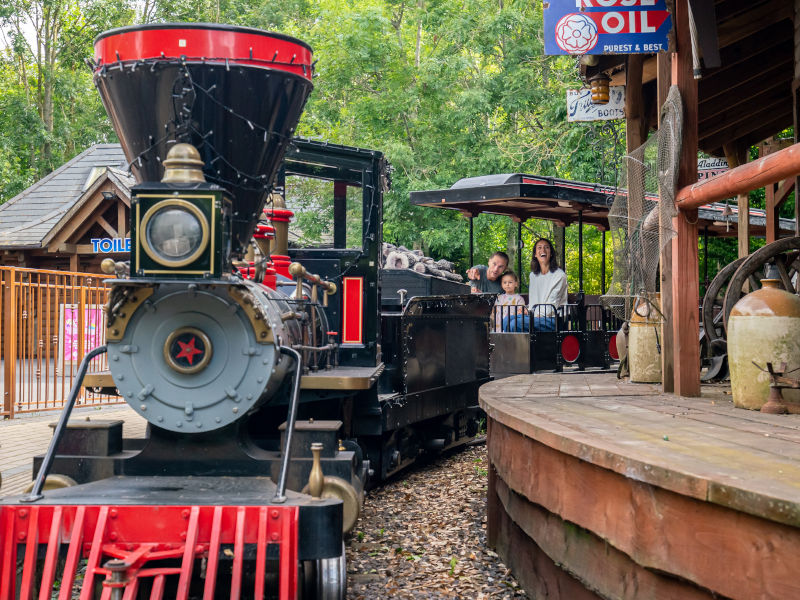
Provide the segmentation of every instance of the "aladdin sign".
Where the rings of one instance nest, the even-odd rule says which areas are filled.
[[[95,253],[113,253],[130,252],[131,248],[131,243],[130,238],[97,238],[90,240],[92,247],[92,251]]]

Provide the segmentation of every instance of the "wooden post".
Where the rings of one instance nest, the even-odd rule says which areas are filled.
[[[671,325],[673,319],[672,276],[672,241],[661,239],[660,269],[661,279],[660,283],[661,299],[661,310],[665,319],[665,325],[662,329],[662,377],[663,393],[674,393],[674,342],[673,329]],[[657,83],[657,100],[659,113],[667,98],[672,81],[671,64],[672,55],[664,52],[658,52],[657,57],[658,78]],[[661,223],[661,233],[671,227],[673,223]]]
[[[3,350],[4,368],[4,389],[3,406],[10,419],[14,417],[14,407],[16,392],[16,368],[17,330],[16,325],[17,321],[16,298],[16,270],[12,267],[3,269],[5,279],[3,288],[4,294],[3,310],[4,328]]]
[[[625,105],[626,127],[626,147],[628,154],[646,142],[647,126],[649,122],[649,115],[645,115],[642,85],[644,56],[640,54],[632,54],[628,56],[626,71],[626,91]]]
[[[798,98],[800,83],[800,2],[795,0],[794,7],[795,7],[794,50],[794,77],[792,85],[793,110],[794,120],[794,143],[800,142],[800,131],[797,130],[800,126],[800,99]],[[795,177],[795,236],[800,236],[800,176]]]
[[[73,272],[78,272],[79,266],[79,258],[77,253],[75,254],[70,255],[70,271]]]
[[[748,256],[750,252],[750,234],[749,211],[749,194],[746,193],[737,195],[738,213],[738,225],[737,229],[738,243],[738,258]],[[728,163],[730,169],[738,167],[748,162],[749,152],[745,142],[740,140],[729,144],[725,144],[723,147]]]
[[[699,282],[697,209],[680,212],[674,221],[677,236],[672,240],[673,328],[674,340],[673,344],[675,393],[682,396],[696,397],[700,395],[699,308]],[[677,187],[681,188],[697,183],[698,119],[698,85],[693,76],[693,70],[688,11],[688,0],[676,0],[674,19],[677,51],[672,61],[672,81],[679,88],[684,106],[684,120],[681,156]]]
[[[766,244],[774,242],[780,237],[779,230],[779,217],[775,194],[777,184],[772,183],[765,185],[765,202],[766,224]],[[771,153],[771,146],[768,144],[761,144],[758,149],[759,151],[759,159]],[[768,140],[769,141],[773,140],[774,136]]]

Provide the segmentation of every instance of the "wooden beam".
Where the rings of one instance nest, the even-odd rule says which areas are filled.
[[[681,214],[673,220],[677,235],[672,241],[673,327],[674,343],[673,350],[675,373],[674,392],[682,396],[700,396],[699,311],[699,276],[697,210]],[[697,182],[698,114],[698,86],[693,74],[692,54],[689,27],[688,0],[676,0],[673,18],[677,49],[672,61],[672,81],[680,90],[684,108],[683,138],[677,185],[679,189]]]
[[[678,191],[676,199],[679,210],[690,210],[709,203],[723,200],[735,194],[743,194],[800,174],[800,144],[796,144],[788,148],[762,158],[756,161],[730,170],[720,175],[682,187]]]
[[[790,179],[782,181],[775,193],[775,206],[780,207],[787,201],[791,192],[795,190],[796,178],[790,178]]]
[[[786,62],[773,69],[767,69],[759,77],[739,84],[727,90],[725,94],[718,96],[707,102],[701,101],[699,117],[701,123],[713,117],[718,113],[740,105],[750,103],[753,97],[766,91],[778,88],[788,90],[790,86],[792,69],[791,62]]]
[[[786,129],[792,125],[793,119],[791,112],[787,113],[778,114],[775,119],[766,124],[759,129],[747,135],[745,139],[749,146],[755,145],[761,142],[767,138]]]
[[[703,147],[717,148],[731,141],[740,139],[774,121],[777,115],[784,116],[791,116],[791,99],[786,97],[785,106],[781,104],[761,109],[754,110],[749,119],[734,124],[714,134],[699,139]],[[772,131],[771,134],[779,133],[777,131]]]
[[[764,91],[754,96],[745,104],[740,104],[734,108],[718,112],[712,117],[700,122],[699,138],[704,139],[751,118],[754,112],[753,108],[758,107],[763,110],[787,103],[786,85]]]
[[[737,195],[738,213],[738,225],[737,229],[738,245],[738,258],[748,256],[750,252],[750,239],[751,233],[750,229],[749,208],[749,194],[745,193]],[[729,164],[729,168],[734,169],[748,162],[749,147],[741,141],[737,141],[724,146],[725,154]]]
[[[78,272],[79,266],[79,258],[77,254],[72,254],[70,257],[69,268],[71,272]]]
[[[718,1],[715,5],[715,13],[717,21],[720,22],[729,19],[749,10],[759,0],[753,1],[755,0],[725,0],[723,1]]]
[[[642,84],[648,83],[657,79],[657,57],[649,57],[644,59],[642,70]],[[626,85],[626,71],[620,71],[612,76],[610,85]],[[645,55],[635,55],[638,56],[647,56]]]
[[[717,96],[727,93],[730,88],[762,76],[765,72],[776,69],[785,64],[793,62],[793,51],[787,42],[774,48],[760,51],[739,63],[736,68],[725,70],[702,79],[699,88],[699,93],[703,102],[707,102]]]
[[[116,236],[119,238],[124,238],[126,229],[126,206],[121,200],[117,200],[117,219]]]
[[[713,69],[704,69],[704,79],[721,73],[725,71],[736,67],[739,63],[753,55],[791,40],[793,36],[793,27],[791,21],[783,20],[741,40],[737,43],[720,50],[721,67]],[[701,104],[703,99],[701,93]],[[749,2],[748,6],[753,5]]]
[[[90,219],[91,214],[104,202],[108,202],[103,197],[99,189],[93,198],[89,200],[76,212],[52,240],[48,244],[57,246],[61,243],[69,241],[77,230],[85,231],[85,226],[88,220],[89,226],[95,222]]]
[[[56,247],[52,247],[52,249],[48,249],[48,252],[56,252],[60,253],[73,254],[77,253],[77,247],[75,244],[63,243]]]
[[[733,44],[767,27],[784,19],[794,19],[794,3],[783,0],[772,0],[763,4],[758,5],[721,24],[718,28],[718,43],[720,48]]]
[[[112,237],[116,237],[117,233],[116,229],[111,226],[106,220],[103,216],[98,214],[94,220],[104,228]]]
[[[662,384],[664,393],[674,393],[674,337],[671,325],[673,317],[672,262],[672,242],[661,239],[660,271],[661,310],[665,318],[666,324],[662,329]],[[671,63],[672,55],[668,53],[658,53],[657,101],[660,116],[660,109],[666,101],[671,84]],[[672,223],[661,223],[660,234],[671,229]]]

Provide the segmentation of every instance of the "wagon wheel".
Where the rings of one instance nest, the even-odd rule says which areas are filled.
[[[718,339],[725,339],[726,335],[725,330],[720,325],[722,310],[717,316],[715,321],[714,314],[716,306],[722,308],[724,299],[730,280],[738,269],[748,257],[742,257],[727,265],[719,271],[707,289],[702,304],[702,321],[705,334],[705,355],[710,359],[713,355],[712,343]],[[720,326],[721,335],[717,332]],[[720,292],[724,295],[719,299]]]
[[[723,307],[724,321],[724,326],[727,333],[728,320],[733,307],[741,297],[741,289],[745,282],[749,281],[751,287],[754,291],[761,288],[761,279],[765,279],[767,265],[774,265],[779,272],[783,289],[797,294],[800,290],[793,286],[791,280],[800,269],[800,237],[793,237],[776,241],[761,248],[748,257],[733,275],[728,286]],[[800,287],[800,277],[798,277],[798,287]]]

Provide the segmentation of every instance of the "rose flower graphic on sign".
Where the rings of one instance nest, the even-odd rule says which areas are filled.
[[[563,50],[571,54],[583,54],[594,48],[598,40],[598,32],[596,24],[587,16],[580,14],[568,14],[559,20],[556,26],[556,44]]]

